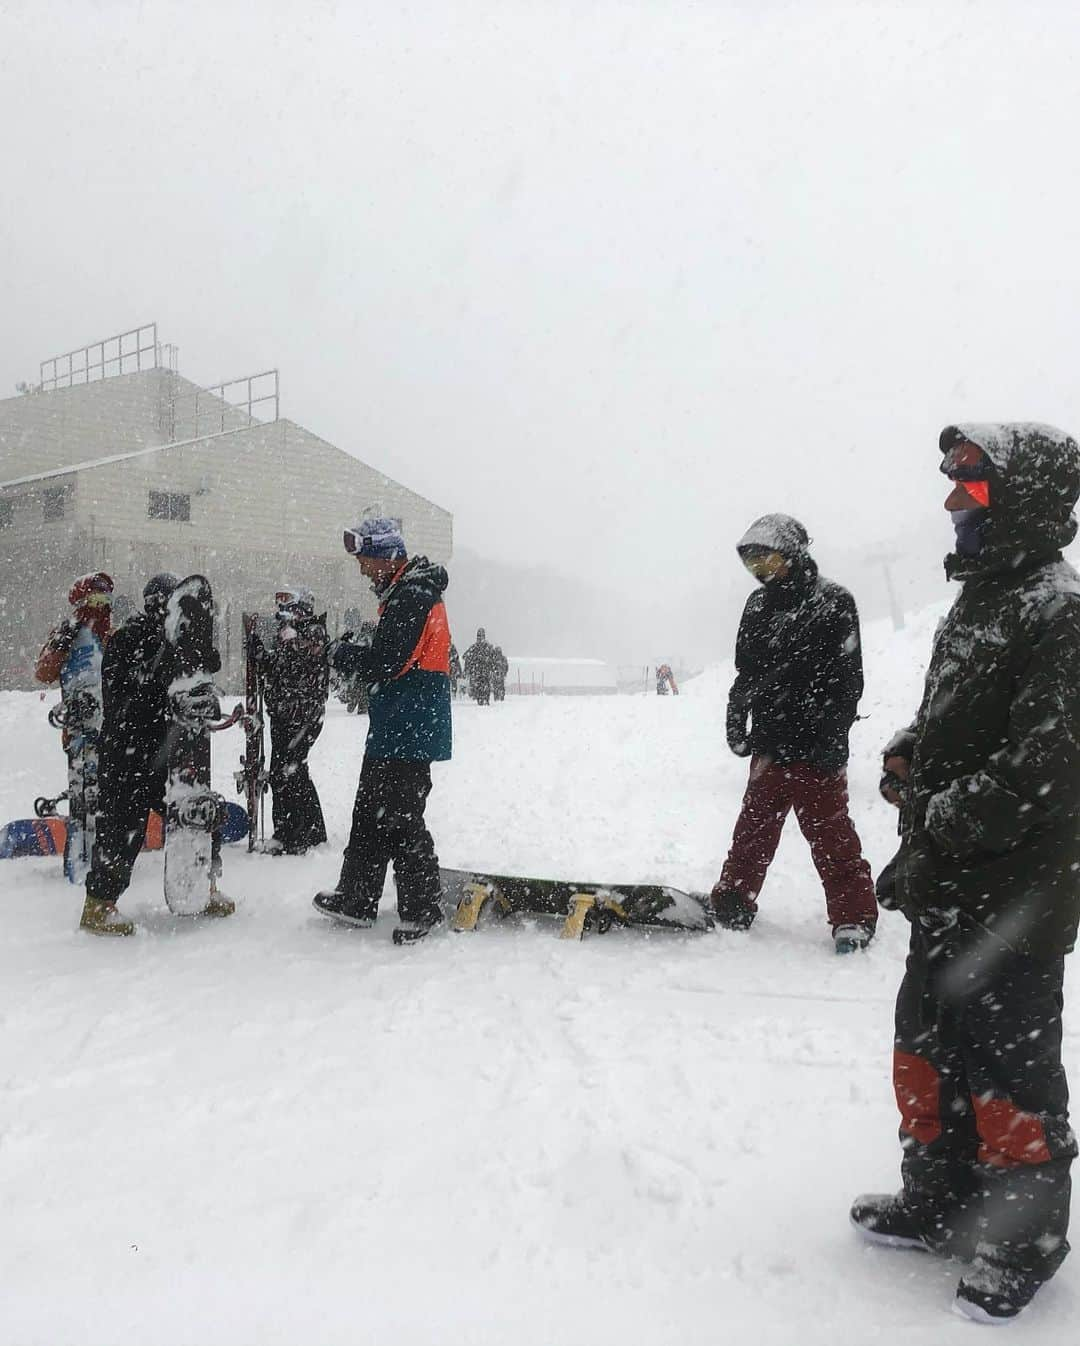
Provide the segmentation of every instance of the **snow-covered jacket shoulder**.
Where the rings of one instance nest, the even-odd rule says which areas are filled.
[[[365,752],[371,757],[426,761],[449,760],[452,749],[452,737],[449,665],[450,633],[442,596],[448,584],[447,570],[421,556],[408,561],[382,597],[378,620],[370,645],[348,644],[339,647],[333,659],[335,669],[348,677],[358,675],[369,688],[369,731]]]
[[[1005,571],[966,585],[938,631],[914,732],[911,773],[903,823],[907,854],[899,872],[902,899],[912,908],[957,906],[995,931],[1007,944],[1033,956],[1054,957],[1075,945],[1080,905],[1080,693],[1080,576],[1060,558],[1024,573]]]

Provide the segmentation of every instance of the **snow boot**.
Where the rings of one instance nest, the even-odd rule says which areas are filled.
[[[746,931],[750,929],[757,912],[756,906],[740,893],[735,890],[727,890],[714,887],[711,894],[711,902],[715,923],[725,929],[737,931]]]
[[[923,1249],[933,1253],[962,1260],[970,1260],[975,1254],[975,1238],[961,1212],[949,1217],[918,1210],[908,1203],[903,1191],[893,1194],[871,1194],[858,1197],[851,1207],[850,1218],[853,1225],[867,1240],[889,1247]]]
[[[924,1237],[922,1222],[904,1201],[903,1193],[895,1194],[871,1194],[860,1196],[853,1202],[850,1212],[851,1223],[866,1240],[885,1246],[933,1251],[935,1246]]]
[[[113,936],[128,936],[134,933],[134,923],[119,912],[114,901],[105,901],[86,895],[79,928],[96,935]]]
[[[320,891],[313,900],[313,906],[321,913],[336,920],[362,928],[371,928],[375,923],[375,915],[369,912],[360,910],[346,895],[336,889]]]
[[[236,907],[235,901],[215,892],[201,913],[202,916],[222,918],[234,914]]]
[[[982,1324],[1002,1325],[1015,1319],[1031,1301],[1043,1282],[1041,1278],[1029,1272],[1007,1266],[978,1253],[970,1271],[959,1281],[953,1306],[955,1313]]]
[[[392,936],[393,943],[399,946],[418,942],[426,937],[434,929],[443,923],[443,917],[441,913],[435,918],[421,922],[401,921],[394,930]]]
[[[833,935],[835,952],[839,955],[845,955],[867,948],[874,935],[874,928],[862,923],[839,925],[833,928]]]

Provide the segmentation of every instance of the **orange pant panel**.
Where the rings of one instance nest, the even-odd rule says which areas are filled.
[[[980,1140],[979,1161],[985,1164],[1000,1168],[1049,1162],[1052,1157],[1046,1139],[1042,1123],[1037,1115],[1023,1111],[1007,1098],[976,1096],[973,1101]]]
[[[912,1054],[895,1050],[893,1065],[893,1083],[903,1131],[922,1144],[929,1144],[941,1136],[942,1126],[939,1111],[939,1075],[930,1063]]]

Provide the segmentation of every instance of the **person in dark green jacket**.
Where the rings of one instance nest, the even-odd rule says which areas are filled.
[[[379,618],[368,640],[357,641],[343,635],[328,652],[330,665],[346,679],[359,678],[368,689],[369,727],[349,838],[336,887],[316,894],[314,907],[338,921],[364,927],[375,923],[388,865],[393,864],[400,920],[392,938],[401,945],[421,938],[442,921],[440,871],[433,840],[424,820],[425,803],[432,787],[431,762],[451,759],[452,739],[449,663],[450,634],[443,597],[449,579],[444,568],[419,555],[409,559],[398,520],[374,517],[344,531],[345,551],[354,557],[379,600]]]
[[[977,1321],[999,1322],[1017,1316],[1067,1255],[1071,1162],[1078,1150],[1068,1119],[1068,1090],[1061,1059],[1064,957],[1075,945],[1080,908],[1080,578],[1060,551],[1076,536],[1075,504],[1080,493],[1080,451],[1071,436],[1044,424],[949,425],[941,434],[942,469],[954,484],[946,501],[956,532],[956,550],[946,559],[946,574],[963,588],[936,634],[919,715],[885,747],[882,794],[900,809],[901,848],[877,880],[879,904],[902,911],[911,923],[910,952],[897,1003],[893,1080],[901,1118],[903,1192],[858,1198],[851,1218],[864,1235],[878,1242],[950,1252],[973,1262],[957,1286],[956,1309]]]

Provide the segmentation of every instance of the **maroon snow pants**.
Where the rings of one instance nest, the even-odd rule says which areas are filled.
[[[849,815],[846,771],[826,771],[805,763],[781,765],[754,756],[751,760],[748,784],[718,887],[737,892],[754,905],[777,847],[788,812],[793,809],[824,887],[829,921],[832,926],[860,923],[873,927],[877,919],[877,906],[870,869],[861,852],[861,844]]]

